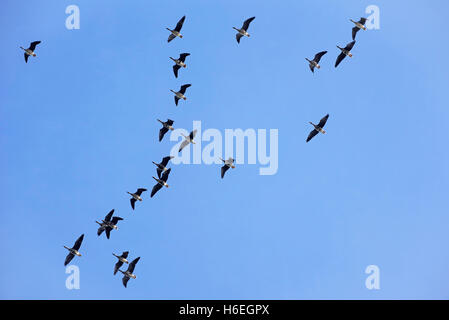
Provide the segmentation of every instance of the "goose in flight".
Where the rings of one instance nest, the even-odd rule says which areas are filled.
[[[174,93],[175,94],[174,101],[175,99],[175,104],[177,107],[179,99],[187,100],[187,99],[184,94],[185,94],[187,88],[188,88],[192,85],[190,84],[183,84],[178,92],[174,92],[176,91],[170,89],[170,91]]]
[[[159,178],[161,178],[161,174],[169,169],[166,168],[166,167],[168,163],[174,156],[167,156],[162,159],[161,163],[156,163],[153,161],[152,161],[157,167],[157,174]]]
[[[127,282],[128,282],[130,278],[136,279],[137,278],[136,275],[133,274],[135,267],[135,266],[140,259],[140,257],[138,257],[135,259],[130,263],[129,264],[127,271],[125,271],[125,272],[119,269],[118,271],[119,271],[124,275],[122,279],[122,282],[125,288],[127,287]]]
[[[251,22],[256,18],[254,17],[252,17],[244,21],[242,28],[239,29],[235,27],[232,28],[238,32],[236,35],[236,39],[239,44],[240,42],[240,40],[243,36],[250,37],[250,35],[247,31]]]
[[[169,175],[171,171],[171,168],[163,172],[162,176],[160,179],[156,178],[153,175],[153,179],[157,181],[157,184],[155,185],[154,186],[151,193],[151,197],[152,197],[164,186],[168,188],[169,186],[166,182],[168,179]]]
[[[181,152],[185,147],[191,143],[195,144],[196,142],[193,140],[197,132],[197,130],[195,129],[188,135],[190,136],[185,136],[185,135],[181,133],[184,137],[185,139],[180,146],[179,151],[177,152]]]
[[[319,63],[323,55],[324,55],[328,52],[327,51],[323,51],[316,54],[313,60],[309,60],[308,58],[304,58],[309,62],[309,67],[312,72],[313,74],[314,72],[314,68],[318,68],[319,70],[320,66]]]
[[[236,160],[231,157],[230,156],[228,160],[223,160],[225,159],[220,158],[221,160],[224,164],[221,168],[221,178],[223,179],[224,176],[227,170],[230,168],[234,169],[235,167],[234,163],[235,161]]]
[[[190,53],[181,53],[179,58],[177,59],[175,59],[171,57],[169,58],[175,62],[175,64],[173,67],[173,71],[175,75],[176,79],[178,76],[178,71],[181,67],[186,68],[187,64],[186,66],[185,61],[186,57],[190,55]]]
[[[322,118],[318,124],[319,125],[316,125],[311,122],[308,122],[314,126],[314,128],[309,134],[307,138],[306,142],[308,142],[316,135],[320,132],[323,134],[327,133],[326,132],[323,128],[327,121],[329,116],[329,114],[328,114]]]
[[[76,241],[73,247],[71,249],[65,246],[63,247],[69,251],[69,253],[65,260],[64,266],[68,265],[74,257],[75,255],[80,256],[81,256],[80,252],[78,250],[80,249],[84,236],[84,234],[82,234]]]
[[[28,49],[26,49],[21,46],[19,47],[26,52],[24,52],[25,62],[27,63],[29,55],[30,56],[36,57],[36,55],[34,51],[37,45],[41,43],[41,41],[35,41],[31,43]]]
[[[337,48],[341,50],[341,52],[337,58],[335,65],[336,68],[346,56],[352,57],[353,56],[351,52],[350,51],[353,47],[356,41],[353,41],[348,44],[347,44],[345,48],[342,48],[337,45]]]
[[[123,220],[123,218],[116,216],[112,217],[114,212],[113,208],[106,216],[104,220],[103,219],[101,223],[97,221],[94,221],[101,226],[98,228],[97,235],[99,236],[105,231],[107,239],[111,238],[110,237],[110,233],[113,229],[118,230],[118,229],[117,225],[118,221]]]
[[[123,264],[124,263],[129,264],[128,260],[127,259],[129,253],[128,251],[124,251],[121,256],[115,255],[117,254],[112,253],[117,259],[118,257],[118,261],[115,265],[114,270],[114,276]]]
[[[168,38],[167,42],[169,42],[176,38],[176,37],[183,38],[182,34],[180,32],[182,27],[185,20],[185,16],[183,16],[178,22],[174,30],[167,28],[165,28],[171,32],[171,33]]]
[[[134,193],[126,192],[132,196],[132,198],[130,200],[131,206],[134,211],[135,208],[135,202],[138,201],[142,201],[141,195],[143,191],[144,192],[148,190],[144,188],[140,188]]]
[[[169,130],[173,131],[174,129],[172,125],[173,125],[174,121],[168,118],[166,122],[160,121],[162,120],[156,119],[164,126],[160,129],[159,134],[159,141],[163,141],[162,140],[164,136]]]
[[[351,19],[349,20],[355,24],[355,27],[353,27],[352,32],[352,39],[355,40],[356,35],[359,30],[361,29],[366,30],[365,24],[367,20],[367,19],[362,17],[358,22]]]

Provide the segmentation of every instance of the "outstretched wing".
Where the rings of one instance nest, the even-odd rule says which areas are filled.
[[[185,62],[185,58],[191,54],[189,53],[181,53],[179,59],[180,61]]]
[[[168,38],[167,42],[169,42],[176,38],[176,36],[171,33]]]
[[[189,145],[189,141],[188,140],[184,140],[180,146],[179,150],[177,151],[180,152],[188,145]]]
[[[163,158],[161,162],[161,166],[162,165],[165,167],[172,158],[171,156],[167,156]]]
[[[74,254],[70,253],[69,253],[66,258],[65,261],[64,266],[68,265],[70,263],[74,256]]]
[[[247,31],[251,22],[256,18],[254,17],[252,17],[244,21],[242,28],[243,30]]]
[[[148,190],[144,188],[139,188],[136,192],[135,194],[139,196],[141,196],[142,192],[144,192]]]
[[[123,265],[123,262],[119,260],[115,265],[114,270],[114,275],[118,272],[119,268]]]
[[[159,134],[159,141],[163,141],[162,140],[164,136],[168,131],[169,130],[165,127],[164,127],[160,129]]]
[[[196,128],[195,130],[192,131],[189,136],[191,140],[193,140],[197,132]]]
[[[185,16],[183,16],[178,22],[174,30],[179,32],[181,29],[185,20]]]
[[[175,64],[173,67],[173,71],[176,78],[178,77],[178,71],[181,67],[179,65]]]
[[[132,198],[130,200],[131,206],[133,210],[135,209],[135,205],[136,199]]]
[[[314,67],[315,69],[314,65],[313,65],[309,63],[309,67],[312,72],[313,74],[314,72]]]
[[[309,142],[318,132],[317,130],[313,129],[309,134],[307,138],[306,142]]]
[[[82,243],[84,236],[84,234],[82,234],[76,241],[73,247],[73,249],[78,250],[79,250],[80,247]]]
[[[356,42],[357,41],[353,41],[349,43],[348,43],[344,49],[348,51],[352,50],[352,49],[354,46]]]
[[[241,39],[243,35],[239,33],[236,34],[236,39],[238,43],[240,43],[240,39]]]
[[[162,175],[161,180],[165,181],[165,183],[168,179],[169,175],[171,171],[171,168],[169,168],[169,169],[165,171]]]
[[[346,56],[343,52],[342,53],[341,52],[337,58],[335,65],[336,68],[340,63]]]
[[[181,86],[181,88],[179,92],[183,94],[187,91],[185,90],[191,86],[191,84],[185,84]]]
[[[128,257],[129,251],[126,251],[122,253],[121,257],[125,258],[126,259]]]
[[[136,265],[140,259],[140,257],[138,257],[132,261],[129,265],[128,270],[128,272],[133,273]]]
[[[321,128],[323,128],[325,125],[328,119],[329,115],[328,113],[327,115],[323,117],[320,121],[318,125]]]
[[[116,216],[114,217],[113,217],[111,222],[112,222],[113,225],[116,225],[118,222],[119,221],[123,220],[123,218]]]
[[[314,58],[313,60],[318,63],[319,63],[320,60],[322,56],[326,54],[327,52],[328,51],[323,51],[318,53],[317,53]]]
[[[110,221],[114,212],[114,209],[113,209],[106,215],[105,220],[106,221]]]
[[[360,30],[358,27],[353,27],[352,30],[352,39],[355,40],[357,32]]]
[[[179,99],[176,95],[175,97],[174,95],[175,105],[178,106],[178,103]]]
[[[171,126],[173,125],[174,121],[170,119],[167,119],[166,123]]]
[[[41,41],[35,41],[31,43],[29,49],[29,50],[34,51],[37,45],[41,43]]]
[[[226,172],[229,168],[229,166],[225,165],[221,167],[221,178],[223,178]]]
[[[104,228],[100,226],[97,231],[97,235],[99,236],[103,233],[104,229]]]
[[[157,173],[159,180],[161,177],[162,170],[159,168],[155,169],[157,170]]]
[[[107,226],[105,230],[107,239],[111,238],[110,237],[110,233],[112,229],[113,228],[108,227]]]
[[[26,64],[29,56],[27,53],[24,53],[25,60]]]
[[[152,197],[162,188],[162,184],[161,186],[158,182],[155,186],[154,184],[154,186],[151,193],[150,197]]]
[[[359,23],[363,25],[365,25],[365,24],[367,20],[367,18],[362,18],[364,17],[360,18]]]
[[[125,275],[124,277],[123,275],[122,282],[125,288],[127,287],[127,284],[130,278],[129,277]]]

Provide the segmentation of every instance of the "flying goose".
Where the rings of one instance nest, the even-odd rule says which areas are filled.
[[[26,52],[24,52],[25,61],[27,64],[28,57],[31,56],[36,57],[36,55],[34,51],[37,45],[41,43],[41,41],[35,41],[31,43],[28,49],[26,49],[21,46],[19,47]]]
[[[221,178],[223,179],[224,176],[226,172],[229,168],[233,168],[233,169],[235,168],[234,161],[236,160],[231,157],[230,156],[228,160],[223,160],[225,159],[220,158],[224,164],[221,168]]]
[[[185,16],[183,16],[178,22],[174,30],[167,28],[165,28],[171,32],[171,33],[168,38],[167,42],[169,42],[176,38],[177,37],[183,38],[183,37],[180,33],[182,27],[185,20]]]
[[[190,84],[183,84],[178,92],[174,92],[176,91],[170,89],[170,91],[174,93],[175,94],[174,101],[175,99],[175,104],[177,107],[179,99],[182,99],[187,100],[187,99],[184,94],[185,94],[187,88],[188,88],[192,85]]]
[[[185,136],[185,135],[181,133],[184,137],[185,139],[180,146],[179,151],[177,152],[181,152],[185,147],[191,143],[195,144],[196,142],[193,140],[197,132],[196,128],[195,130],[190,133],[189,136]]]
[[[169,119],[168,118],[166,122],[160,121],[162,120],[156,119],[164,126],[160,129],[159,134],[159,141],[162,141],[163,138],[166,133],[170,130],[174,130],[173,126],[172,126],[174,122],[173,120]]]
[[[178,76],[178,71],[181,67],[186,68],[186,66],[185,61],[186,57],[190,55],[190,53],[181,53],[179,58],[177,59],[175,59],[171,57],[169,58],[175,62],[175,66],[174,64],[173,69],[176,79]]]
[[[126,192],[132,196],[132,198],[130,200],[131,206],[134,211],[135,208],[135,203],[138,199],[138,201],[142,201],[141,195],[143,191],[144,192],[148,190],[144,188],[140,188],[134,193]]]
[[[232,28],[238,32],[236,35],[236,39],[239,44],[242,36],[250,37],[250,35],[247,31],[251,22],[256,18],[254,17],[248,18],[250,19],[245,20],[241,29],[239,29],[235,27]]]
[[[157,184],[155,185],[154,186],[151,193],[151,197],[152,197],[164,186],[168,188],[169,186],[166,182],[168,179],[169,175],[171,171],[171,168],[167,169],[169,170],[164,171],[161,178],[160,179],[156,178],[153,175],[153,179],[157,181]]]
[[[128,282],[130,278],[136,279],[137,277],[133,273],[135,266],[140,259],[140,257],[138,257],[135,259],[130,263],[129,264],[127,271],[125,271],[125,272],[119,269],[118,271],[119,271],[124,275],[122,279],[122,282],[125,288],[127,287],[127,282]]]
[[[361,29],[366,30],[365,24],[367,20],[367,19],[362,17],[362,18],[357,22],[351,19],[349,20],[355,24],[355,27],[353,27],[352,32],[352,39],[355,40],[356,35],[359,30]]]
[[[161,178],[161,174],[169,169],[166,168],[166,167],[168,163],[174,156],[167,156],[162,159],[163,160],[159,164],[152,161],[157,167],[157,174],[159,178]]]
[[[306,142],[309,142],[314,136],[320,132],[324,134],[327,132],[323,129],[323,128],[327,121],[329,116],[329,114],[328,114],[322,118],[318,124],[319,125],[316,125],[311,122],[308,122],[314,126],[314,128],[309,134],[307,138]]]
[[[337,45],[337,48],[341,50],[341,52],[339,55],[336,60],[335,67],[337,67],[343,59],[347,56],[352,57],[352,53],[350,51],[353,47],[356,41],[353,41],[348,44],[347,44],[345,48],[342,48]]]
[[[76,241],[73,247],[71,249],[65,246],[63,247],[69,251],[69,253],[65,260],[64,266],[65,266],[70,263],[70,262],[74,257],[75,255],[80,256],[81,256],[80,252],[78,251],[82,243],[84,236],[84,234],[82,234]]]
[[[314,68],[320,68],[319,62],[320,62],[321,57],[327,53],[327,51],[323,51],[316,54],[313,60],[309,60],[308,58],[304,58],[309,62],[309,67],[312,72],[313,74],[314,72]]]
[[[118,229],[117,225],[118,221],[123,220],[123,218],[116,216],[112,217],[114,212],[113,208],[106,216],[104,220],[103,219],[101,223],[97,221],[94,221],[101,226],[98,228],[97,235],[100,236],[105,230],[107,239],[111,238],[110,237],[110,233],[113,229],[117,230]]]
[[[114,270],[114,276],[123,264],[124,263],[129,264],[128,260],[126,259],[128,256],[129,252],[128,251],[124,251],[121,256],[115,255],[117,254],[112,253],[117,259],[118,257],[118,261],[115,265]]]

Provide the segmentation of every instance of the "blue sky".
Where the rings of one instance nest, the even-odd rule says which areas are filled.
[[[0,299],[447,299],[449,283],[449,210],[448,122],[449,45],[445,15],[449,8],[448,1],[244,1],[105,1],[9,1],[1,1],[0,150],[0,201],[0,247],[3,257],[0,267]],[[201,120],[203,129],[279,129],[279,169],[277,175],[259,176],[259,165],[240,165],[220,180],[220,165],[175,165],[169,178],[170,187],[150,199],[148,192],[132,213],[127,192],[143,186],[152,189],[155,167],[151,164],[168,154],[174,142],[157,140],[159,128],[156,118],[175,120],[175,126],[191,130],[193,120]],[[351,24],[348,20],[365,16],[365,8],[372,3],[380,8],[380,30],[360,31],[352,54],[336,70],[333,66],[340,46],[351,41]],[[71,245],[82,232],[86,235],[81,250],[83,257],[72,260],[81,271],[80,290],[66,290],[65,245]],[[130,258],[141,257],[135,271],[138,277],[123,288],[120,277],[112,274],[115,259],[110,253],[130,250]],[[96,236],[96,221],[113,209],[124,219],[109,240]],[[327,134],[304,143],[311,128],[307,121],[317,121],[328,112]],[[67,30],[65,8],[73,3],[80,7],[81,30]],[[365,267],[374,264],[380,267],[380,290],[365,289]],[[169,58],[183,52],[192,53],[178,79],[174,79]],[[245,18],[256,16],[249,29],[251,36],[236,44],[233,26],[240,27]],[[168,31],[185,14],[186,20],[183,29],[184,38],[167,43]],[[304,58],[323,50],[328,50],[315,74],[311,73]],[[176,89],[189,82],[188,100],[175,107],[170,89]],[[43,41],[26,65],[20,48],[36,40]]]

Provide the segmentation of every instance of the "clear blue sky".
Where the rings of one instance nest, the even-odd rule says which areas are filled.
[[[173,1],[4,1],[0,5],[0,30],[2,45],[0,52],[0,177],[0,253],[0,299],[350,299],[449,298],[449,152],[448,148],[449,92],[449,45],[446,18],[449,7],[448,1],[315,1]],[[240,165],[220,180],[220,165],[174,165],[169,181],[171,187],[138,204],[132,213],[126,191],[153,186],[154,164],[167,154],[174,143],[167,138],[159,144],[157,119],[174,118],[176,127],[191,128],[193,120],[201,120],[203,128],[279,129],[279,171],[273,176],[259,176],[259,165]],[[333,68],[338,48],[351,41],[351,18],[358,19],[372,3],[380,7],[380,30],[360,31],[353,51],[354,57]],[[71,245],[82,232],[86,235],[81,250],[83,257],[72,260],[81,270],[81,290],[65,289],[64,245]],[[142,256],[135,272],[138,277],[123,288],[120,277],[111,275],[116,260],[110,253],[130,250],[130,257]],[[113,209],[124,219],[109,240],[96,236],[96,221]],[[326,133],[305,144],[311,121],[317,121],[326,113],[330,113]],[[380,291],[365,289],[365,267],[372,264],[380,266]],[[81,30],[65,29],[66,6],[76,4],[81,10]],[[192,53],[178,79],[174,79],[169,58],[183,52]],[[244,19],[256,16],[250,28],[251,36],[237,45],[233,26],[240,27]],[[187,16],[183,30],[184,37],[167,44],[168,31],[183,14]],[[170,91],[185,83],[192,83],[187,99],[176,108]],[[304,58],[323,50],[330,52],[322,58],[322,68],[312,75]],[[26,65],[20,48],[36,40],[43,41]]]

